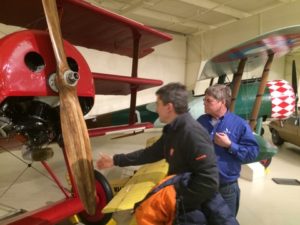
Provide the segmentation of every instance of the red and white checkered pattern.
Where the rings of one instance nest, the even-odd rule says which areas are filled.
[[[283,80],[272,80],[267,83],[267,85],[270,91],[272,106],[272,110],[271,117],[274,118],[283,119],[287,118],[292,115],[295,110],[295,94],[293,88],[289,85],[287,81]]]

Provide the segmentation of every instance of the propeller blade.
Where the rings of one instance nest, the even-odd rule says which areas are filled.
[[[297,107],[298,101],[298,81],[296,69],[296,65],[295,60],[293,60],[292,65],[292,86],[294,90],[295,94],[295,112],[297,116],[298,110],[298,105]]]
[[[56,0],[42,0],[53,49],[57,64],[58,74],[56,78],[56,84],[59,90],[60,106],[60,114],[61,124],[64,146],[72,173],[75,179],[75,184],[80,198],[87,213],[91,215],[95,214],[96,210],[96,199],[95,182],[90,141],[86,125],[80,105],[77,97],[76,84],[78,79],[78,75],[70,70],[66,58],[64,50],[62,37],[57,10]]]

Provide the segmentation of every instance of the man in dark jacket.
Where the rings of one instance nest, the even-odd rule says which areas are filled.
[[[188,112],[188,94],[184,85],[177,83],[170,83],[160,88],[156,93],[157,97],[156,106],[156,110],[162,123],[166,123],[163,129],[163,133],[160,139],[151,146],[147,148],[139,150],[126,154],[117,154],[112,157],[104,154],[97,160],[96,165],[98,169],[109,168],[113,166],[127,166],[138,165],[155,162],[165,158],[169,165],[168,175],[179,174],[190,172],[191,174],[188,185],[176,185],[176,195],[181,197],[184,210],[188,211],[197,208],[201,208],[201,205],[212,197],[218,190],[218,170],[213,145],[207,132],[196,120],[194,120]]]

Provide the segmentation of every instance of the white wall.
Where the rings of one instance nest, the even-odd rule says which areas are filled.
[[[215,55],[227,50],[232,47],[264,33],[287,26],[298,25],[300,24],[300,1],[296,1],[286,4],[280,7],[274,8],[260,15],[260,14],[241,20],[235,22],[214,30],[195,36],[190,36],[188,39],[188,57],[186,86],[190,87],[193,86],[197,78],[201,62],[201,61],[209,59]],[[270,73],[269,79],[275,79],[284,78],[288,80],[290,79],[290,74],[285,74],[286,71],[285,66],[290,67],[290,64],[285,65],[287,61],[283,58],[274,60]],[[251,74],[261,74],[262,68],[260,68],[256,71]],[[296,56],[300,61],[299,56]]]

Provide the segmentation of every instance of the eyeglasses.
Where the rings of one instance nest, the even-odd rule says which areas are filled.
[[[209,104],[215,102],[220,102],[218,100],[211,98],[203,98],[203,103],[208,103]]]

